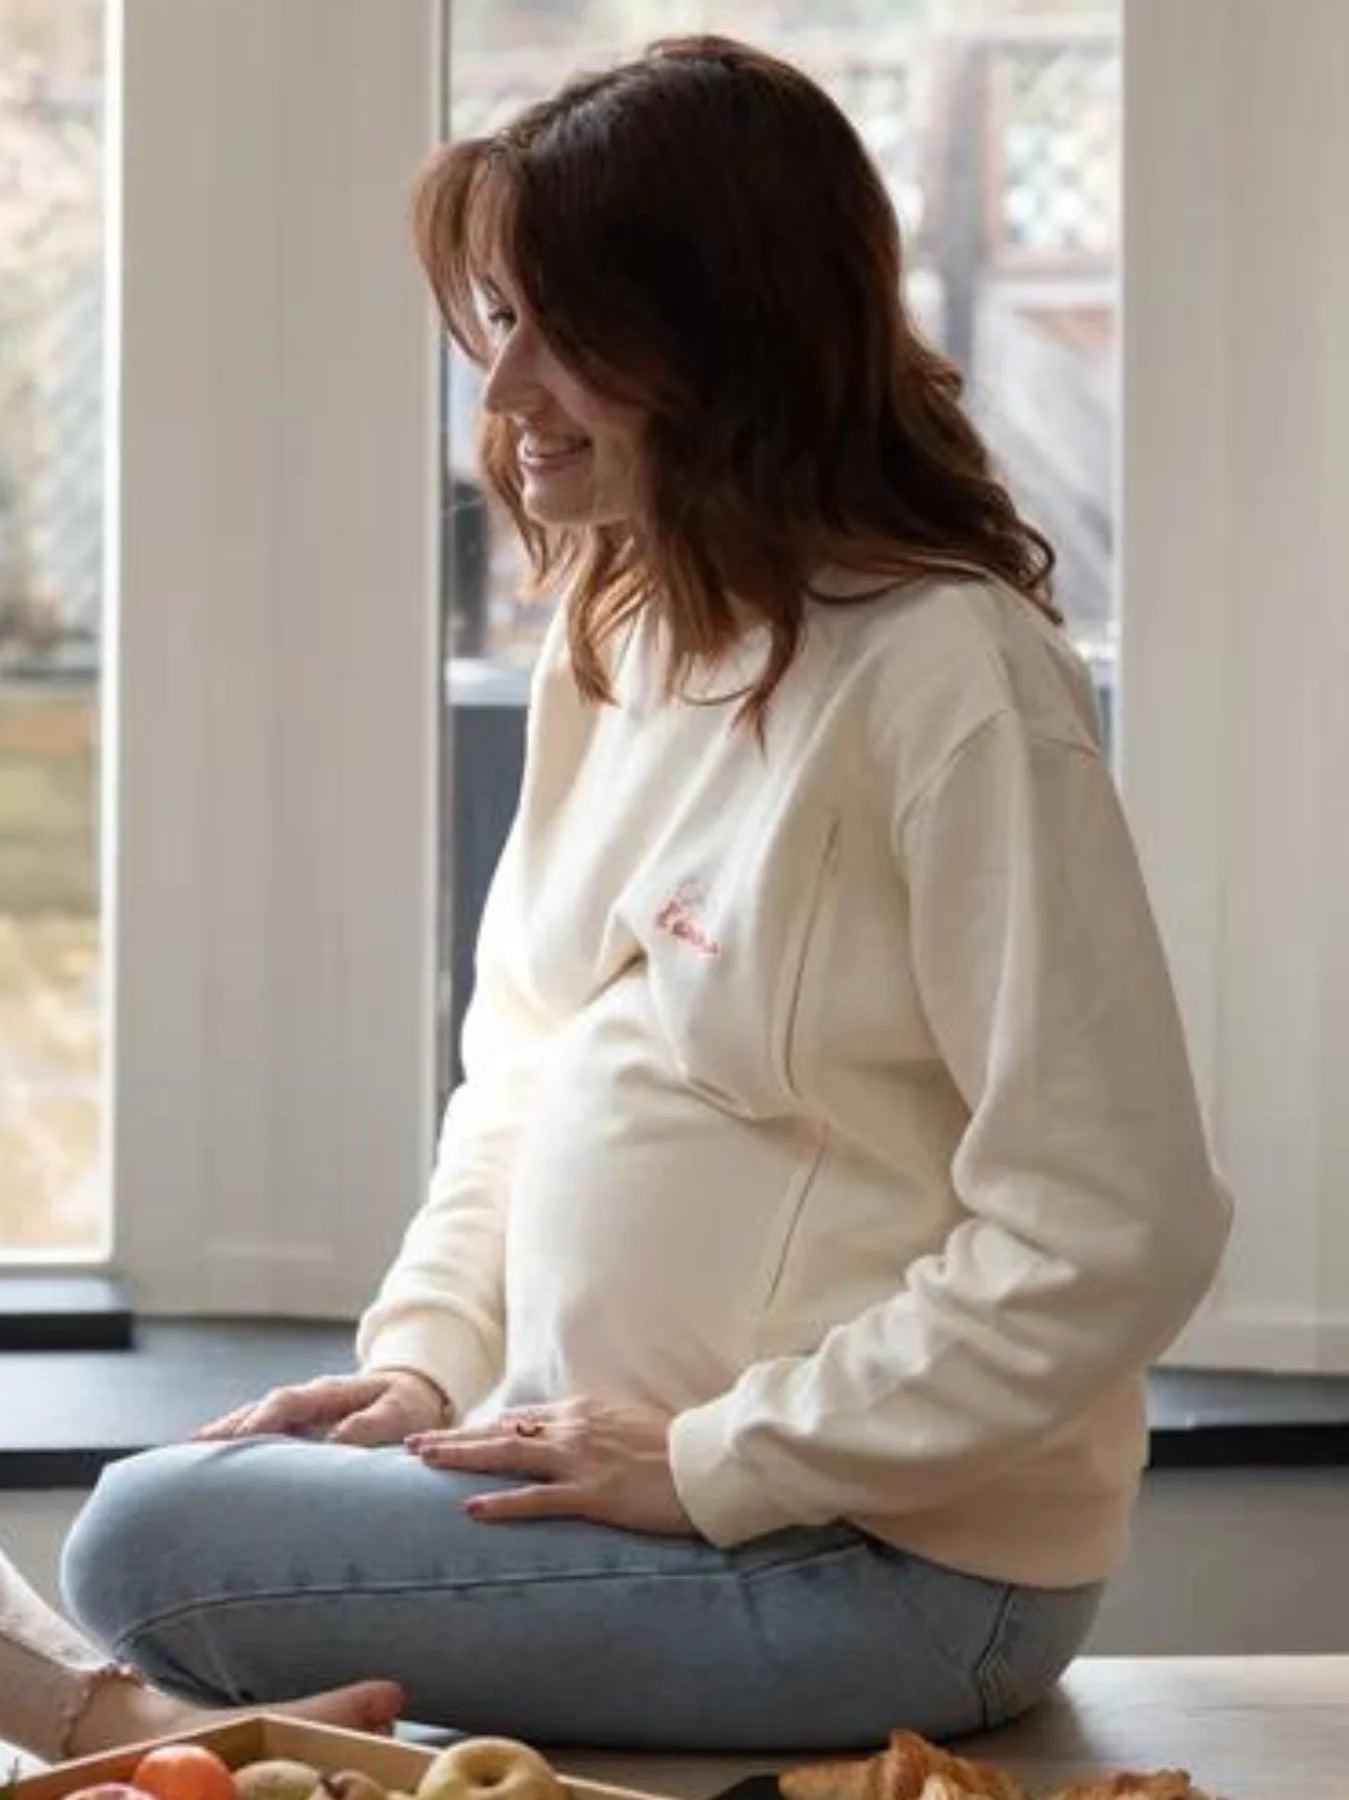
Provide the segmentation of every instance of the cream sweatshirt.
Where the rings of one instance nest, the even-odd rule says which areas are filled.
[[[771,704],[765,745],[733,722],[742,689],[766,658],[767,631],[754,630],[681,701],[661,698],[662,628],[639,619],[613,654],[617,706],[589,706],[575,688],[559,620],[534,674],[523,794],[481,924],[477,987],[464,1029],[465,1080],[449,1101],[429,1195],[357,1336],[362,1365],[413,1367],[439,1382],[461,1414],[576,1395],[641,1401],[670,1410],[672,1474],[692,1522],[717,1546],[838,1518],[938,1562],[1005,1580],[1060,1586],[1101,1578],[1119,1558],[1146,1445],[1141,1370],[1173,1338],[1211,1282],[1228,1229],[1230,1201],[1207,1147],[1173,994],[1121,806],[1099,751],[1091,683],[1065,638],[1025,601],[997,585],[943,582],[840,606],[811,601],[805,644]]]

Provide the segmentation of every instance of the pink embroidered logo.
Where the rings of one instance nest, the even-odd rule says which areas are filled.
[[[703,929],[698,919],[706,904],[706,895],[701,883],[685,880],[659,908],[655,920],[657,928],[687,944],[705,957],[718,957],[723,953],[720,942]]]

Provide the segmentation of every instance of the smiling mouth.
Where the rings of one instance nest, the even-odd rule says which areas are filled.
[[[578,437],[566,437],[523,439],[518,446],[518,458],[522,467],[531,471],[545,473],[575,461],[591,449],[589,438]]]

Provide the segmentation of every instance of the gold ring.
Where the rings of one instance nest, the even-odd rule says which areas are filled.
[[[543,1434],[545,1427],[545,1422],[536,1415],[523,1415],[513,1419],[513,1430],[516,1435],[527,1438],[534,1438]]]

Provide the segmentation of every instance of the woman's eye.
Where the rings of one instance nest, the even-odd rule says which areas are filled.
[[[507,308],[499,306],[492,306],[487,309],[485,315],[486,323],[494,333],[502,334],[509,331],[515,323],[515,315]]]

